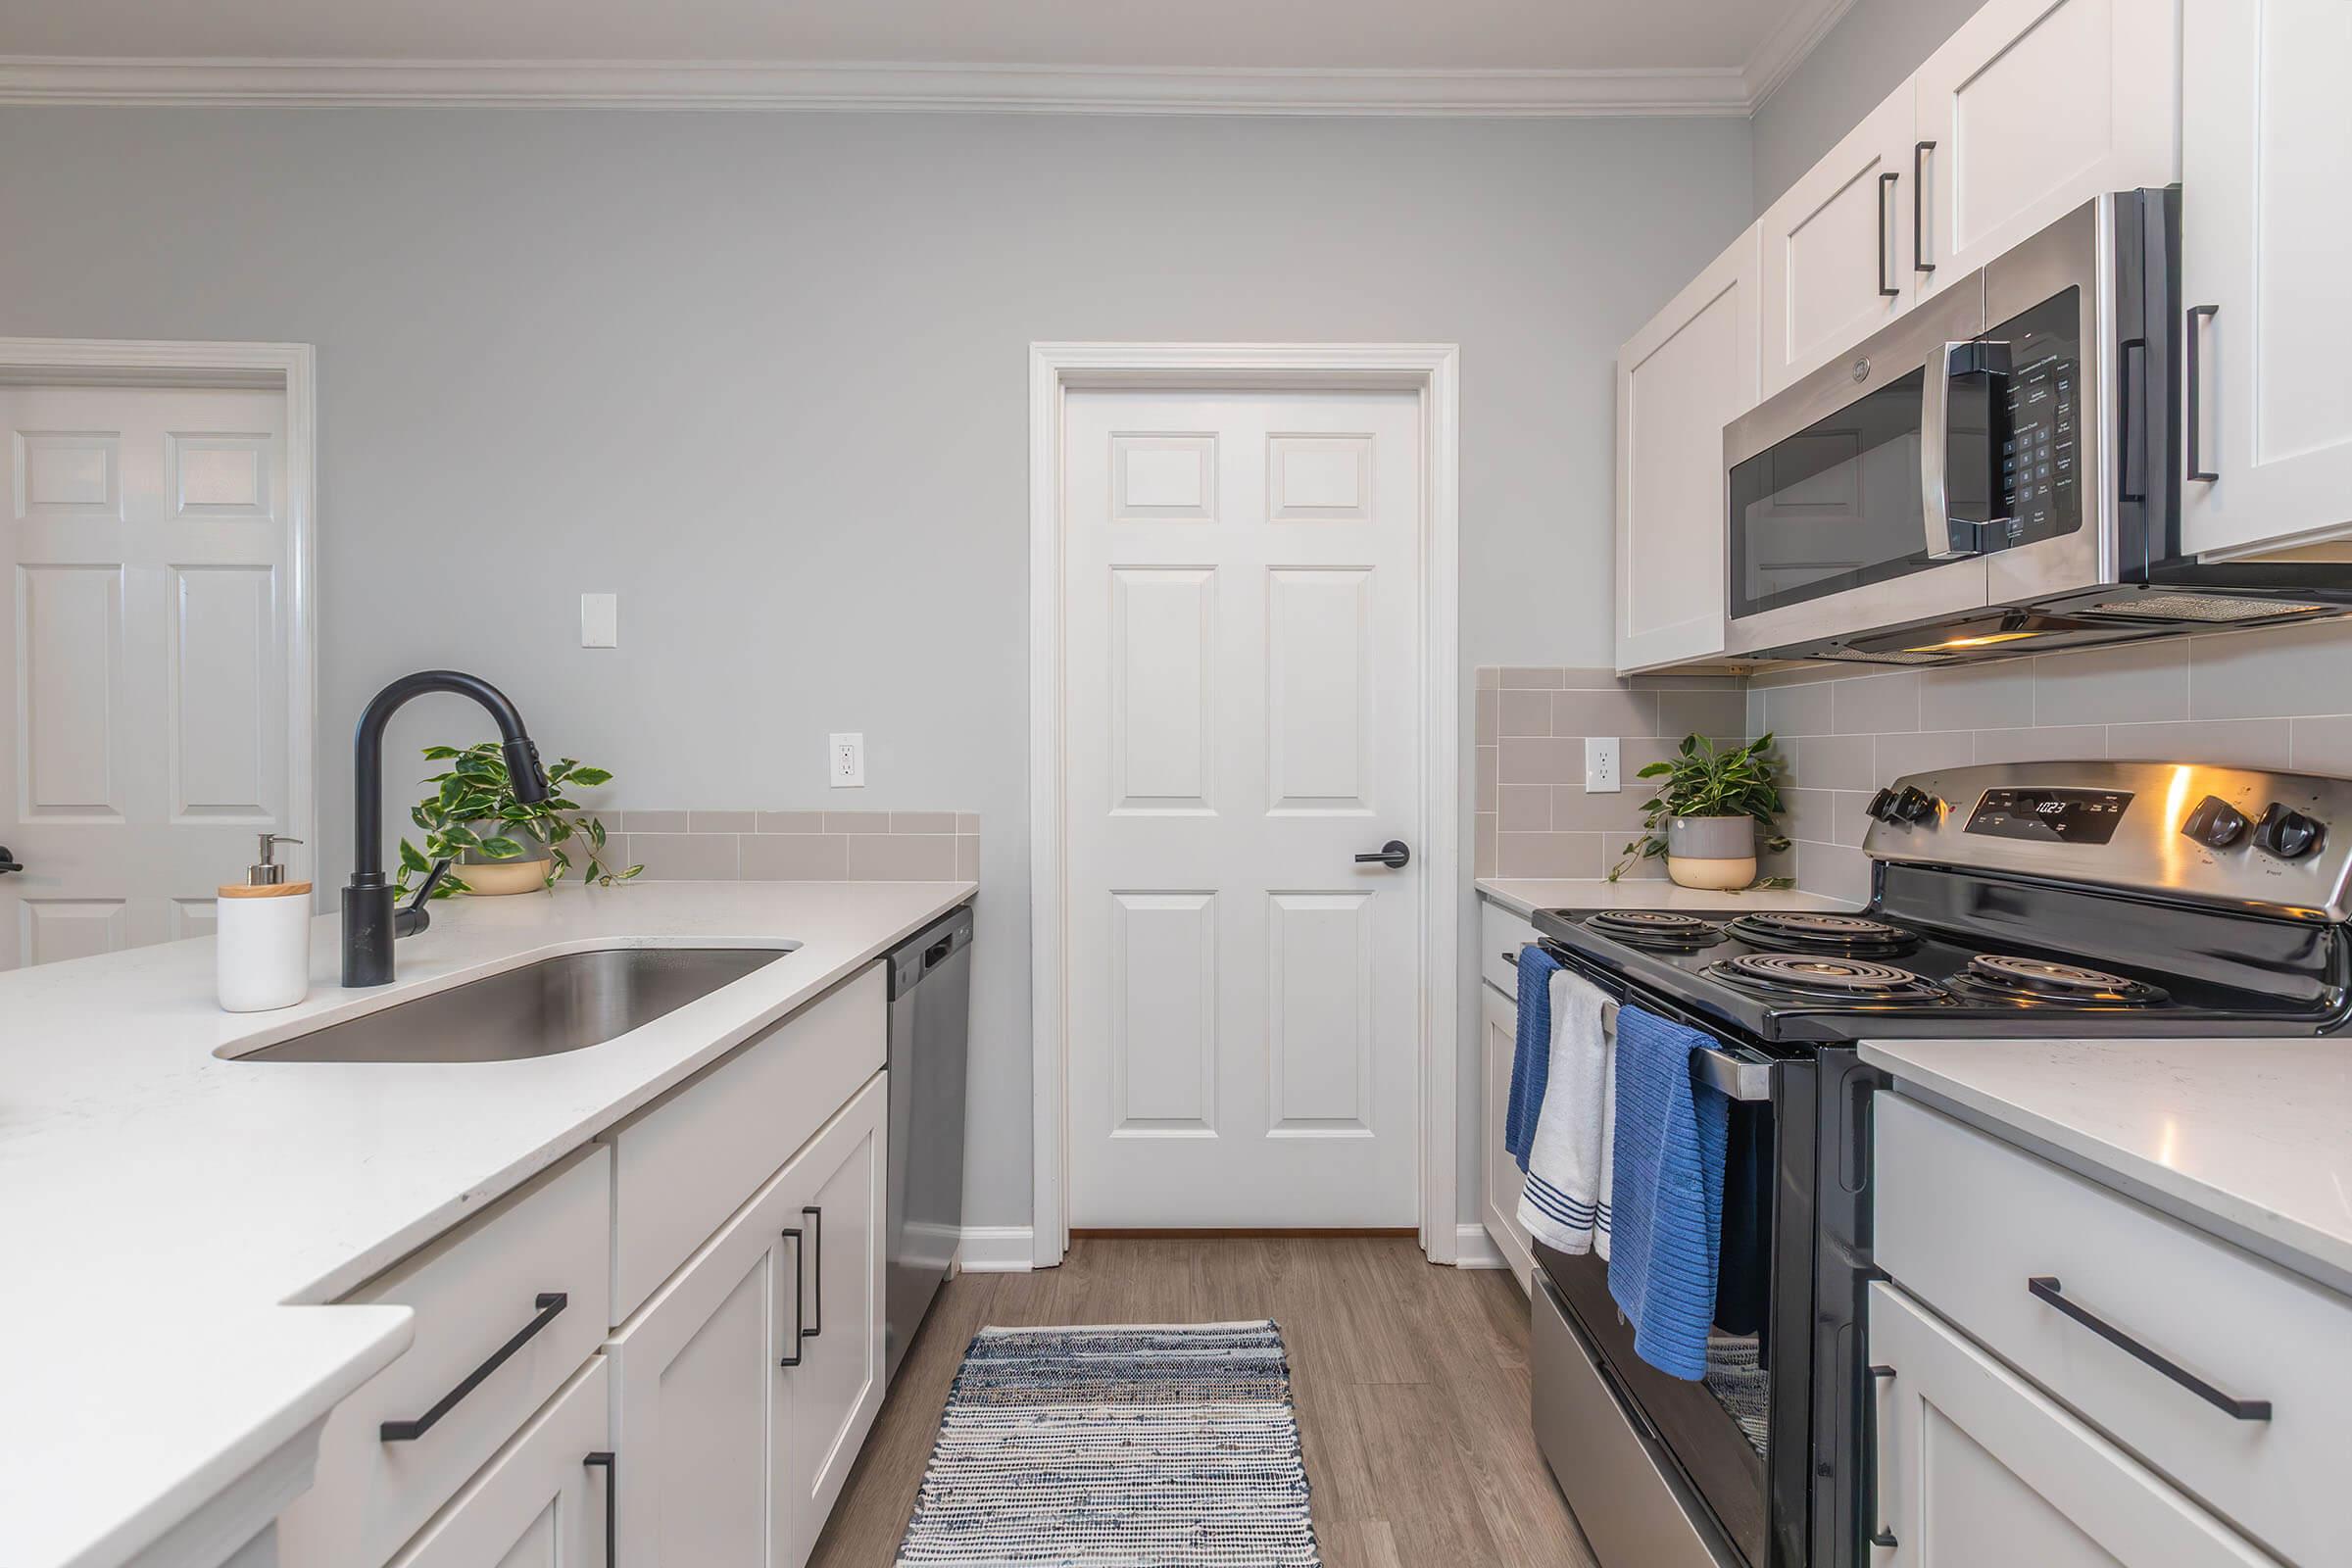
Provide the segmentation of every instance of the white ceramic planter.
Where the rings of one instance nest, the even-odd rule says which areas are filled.
[[[1732,816],[1678,816],[1668,818],[1666,863],[1669,876],[1676,884],[1694,889],[1719,890],[1745,888],[1756,881],[1755,819],[1743,814]]]

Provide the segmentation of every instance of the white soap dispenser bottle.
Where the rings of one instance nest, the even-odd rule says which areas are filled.
[[[265,832],[259,835],[260,857],[243,884],[220,886],[217,905],[217,982],[220,1005],[232,1013],[290,1007],[308,995],[312,883],[285,881],[286,866],[273,860],[273,847],[302,841]]]

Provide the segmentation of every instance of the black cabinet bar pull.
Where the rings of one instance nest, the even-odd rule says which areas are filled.
[[[609,1449],[586,1454],[582,1462],[585,1466],[603,1468],[606,1473],[605,1525],[605,1568],[616,1568],[616,1504],[617,1487],[616,1454]]]
[[[1924,236],[1924,208],[1927,190],[1924,170],[1925,156],[1936,148],[1937,143],[1933,140],[1921,140],[1914,145],[1914,267],[1916,271],[1933,272],[1936,269],[1935,264],[1927,260],[1927,248]]]
[[[386,1443],[413,1441],[425,1435],[435,1424],[566,1308],[567,1297],[564,1293],[541,1293],[534,1298],[536,1316],[416,1420],[384,1421],[379,1428],[379,1440]]]
[[[2202,424],[2202,333],[2200,323],[2217,317],[2219,306],[2203,306],[2188,309],[2185,314],[2186,473],[2185,479],[2196,482],[2216,482],[2221,475],[2204,467],[2201,452]]]
[[[794,1255],[794,1299],[795,1327],[788,1340],[790,1352],[779,1357],[779,1366],[798,1367],[803,1362],[802,1342],[805,1332],[802,1303],[806,1285],[804,1265],[805,1248],[803,1231],[798,1228],[785,1228],[779,1234],[792,1243]]]
[[[815,1338],[821,1334],[823,1274],[822,1269],[822,1212],[820,1206],[805,1206],[802,1213],[809,1219],[813,1240],[815,1288],[812,1317],[815,1326],[803,1328],[802,1333],[805,1338]]]
[[[2056,1277],[2031,1277],[2028,1282],[2031,1294],[2221,1410],[2238,1420],[2269,1421],[2274,1408],[2268,1399],[2239,1399],[2225,1393],[2063,1296],[2061,1282]]]
[[[1901,291],[1891,280],[1890,255],[1892,244],[1888,196],[1890,188],[1899,181],[1899,173],[1889,172],[1879,175],[1879,221],[1876,233],[1879,295],[1886,297],[1899,297]]]
[[[1865,1407],[1864,1459],[1867,1466],[1863,1504],[1868,1544],[1874,1547],[1892,1548],[1898,1545],[1897,1539],[1880,1523],[1877,1400],[1879,1380],[1891,1381],[1896,1375],[1895,1369],[1886,1365],[1874,1365],[1867,1368],[1871,1384],[1864,1390]]]

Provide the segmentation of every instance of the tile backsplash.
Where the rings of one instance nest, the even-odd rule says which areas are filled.
[[[1475,862],[1479,876],[1586,877],[1602,875],[1639,826],[1639,805],[1650,795],[1634,774],[1692,730],[1728,740],[1773,732],[1784,760],[1788,854],[1767,860],[1766,874],[1792,875],[1801,889],[1859,901],[1869,893],[1863,807],[1877,787],[1899,775],[1962,762],[2104,758],[2279,768],[2352,776],[2352,623],[2334,622],[2261,631],[2221,632],[1923,671],[1806,664],[1745,676],[1666,674],[1621,678],[1603,668],[1488,667],[1477,670]],[[1594,734],[1622,737],[1624,790],[1613,796],[1584,792],[1583,737]]]
[[[614,864],[643,863],[642,880],[875,880],[888,881],[977,880],[979,820],[976,814],[947,811],[625,809],[603,813],[615,841]]]

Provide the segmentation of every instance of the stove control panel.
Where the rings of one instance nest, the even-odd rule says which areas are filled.
[[[1874,859],[2025,875],[2273,912],[2289,918],[2352,921],[2352,834],[2330,828],[2352,820],[2352,779],[2186,764],[2088,760],[1954,766],[1895,779],[1871,799],[1865,850]]]

